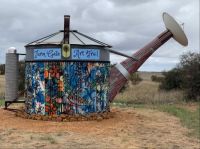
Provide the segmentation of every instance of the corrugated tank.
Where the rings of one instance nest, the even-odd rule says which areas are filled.
[[[104,48],[112,47],[104,43],[90,37],[75,30],[63,30],[30,43],[26,45],[26,66],[25,71],[27,94],[28,96],[26,100],[26,112],[30,114],[52,115],[69,114],[76,114],[85,115],[91,113],[105,112],[109,110],[109,85],[110,65],[109,52]],[[67,42],[65,41],[66,31],[68,35]]]
[[[5,81],[6,79],[5,88],[5,101],[13,101],[17,99],[18,85],[18,60],[19,58],[15,48],[10,48],[6,54],[6,58],[5,73]]]

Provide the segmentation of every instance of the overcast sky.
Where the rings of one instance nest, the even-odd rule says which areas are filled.
[[[194,51],[199,52],[199,0],[56,0],[1,0],[0,9],[0,64],[5,63],[5,56],[6,50],[10,47],[16,47],[19,52],[25,53],[24,45],[32,41],[59,30],[63,29],[63,15],[71,15],[71,29],[75,29],[113,46],[114,49],[118,49],[127,54],[132,54],[137,50],[144,46],[159,34],[165,30],[165,26],[162,20],[162,13],[167,12],[177,20],[179,24],[184,23],[184,29],[189,41],[188,47],[184,47],[180,45],[172,39],[171,39],[155,52],[145,63],[139,70],[142,71],[159,71],[168,70],[176,66],[179,60],[180,55],[189,51]],[[111,62],[113,63],[122,61],[125,58],[111,54]]]

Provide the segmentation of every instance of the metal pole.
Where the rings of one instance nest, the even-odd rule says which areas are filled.
[[[63,43],[65,44],[69,44],[69,39],[70,25],[70,16],[68,15],[64,15],[64,36]]]

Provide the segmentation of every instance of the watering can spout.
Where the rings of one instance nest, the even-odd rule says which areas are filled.
[[[126,83],[128,79],[130,74],[136,72],[139,68],[155,51],[166,42],[171,38],[173,38],[183,46],[187,46],[188,44],[188,40],[184,32],[180,26],[174,19],[173,17],[166,13],[163,13],[163,20],[165,24],[166,28],[166,30],[160,34],[158,36],[145,46],[132,55],[135,59],[131,58],[128,58],[120,63],[111,68],[110,75],[110,89],[109,98],[110,102],[112,102],[114,98],[121,89]]]

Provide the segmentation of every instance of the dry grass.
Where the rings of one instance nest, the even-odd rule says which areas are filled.
[[[5,76],[4,75],[0,75],[0,97],[4,97],[5,93]]]
[[[124,92],[117,95],[114,101],[115,102],[125,103],[128,104],[136,103],[147,104],[166,103],[177,103],[181,101],[183,101],[183,92],[181,91],[175,90],[177,91],[163,91],[159,90],[159,83],[151,81],[151,75],[155,75],[159,76],[162,74],[158,73],[149,73],[145,72],[141,73],[141,72],[139,73],[143,80],[139,84],[135,85],[131,85],[131,83],[129,83],[128,87]]]

